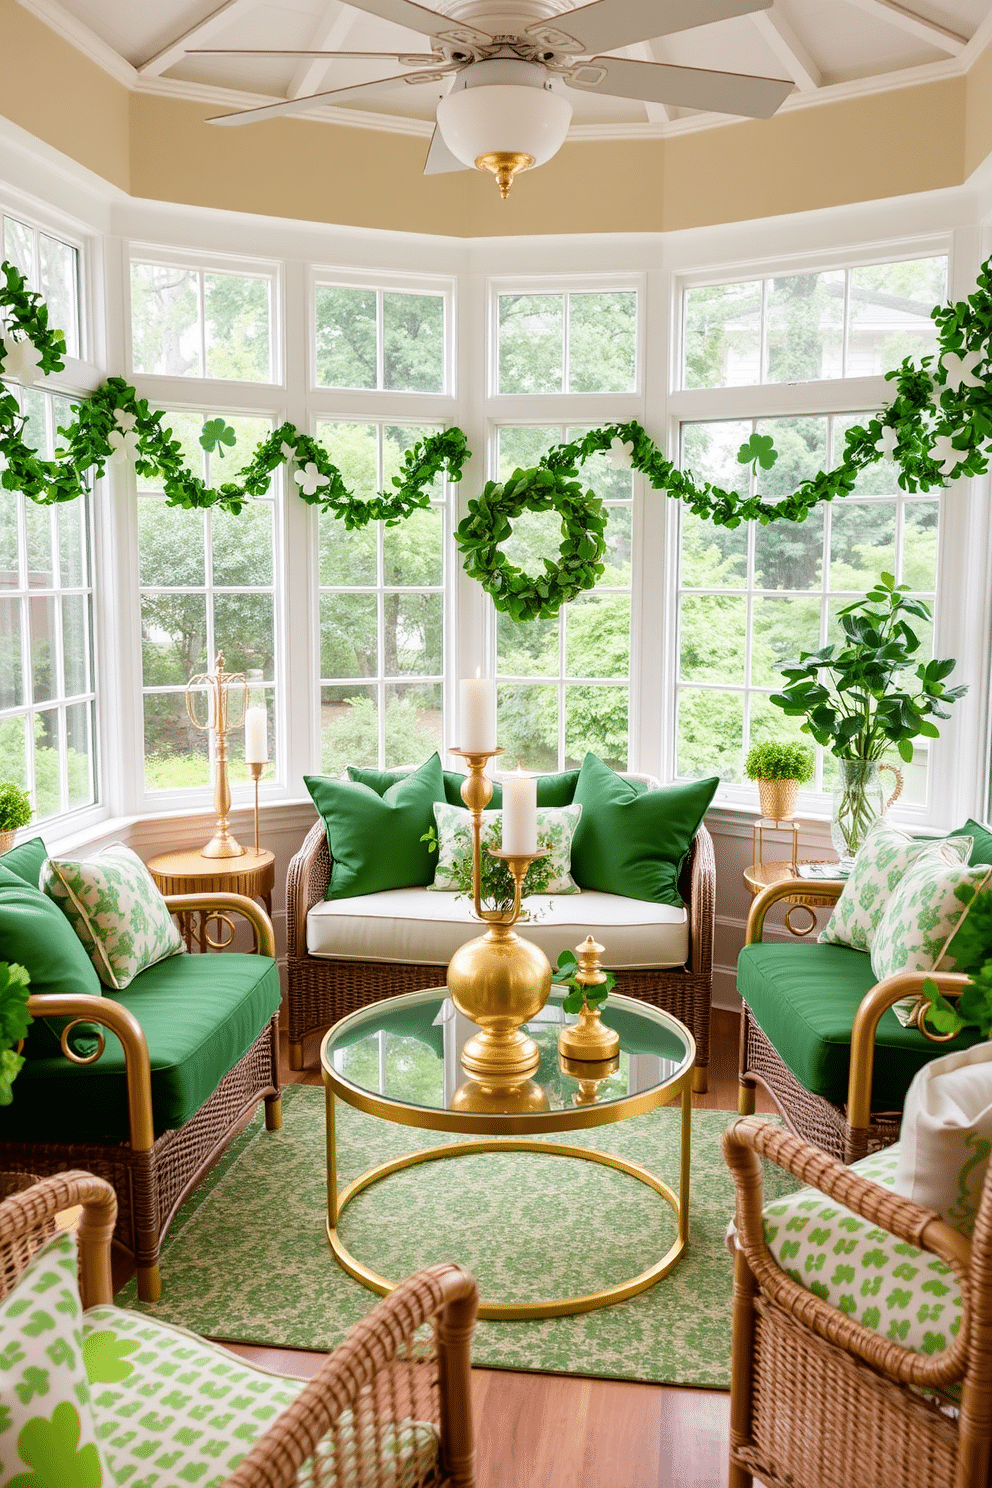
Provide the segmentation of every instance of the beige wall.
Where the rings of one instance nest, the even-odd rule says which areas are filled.
[[[770,120],[745,122],[659,139],[569,142],[548,165],[518,181],[508,202],[502,203],[491,180],[473,172],[423,178],[426,138],[286,118],[240,129],[216,129],[203,122],[218,106],[127,90],[13,0],[0,0],[0,52],[4,64],[0,109],[9,119],[136,197],[353,226],[466,236],[665,231],[779,215],[960,185],[992,149],[992,48],[977,61],[969,75],[788,112]]]

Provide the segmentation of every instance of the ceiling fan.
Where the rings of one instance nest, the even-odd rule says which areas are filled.
[[[317,102],[344,102],[399,83],[453,82],[438,106],[436,126],[425,165],[425,175],[475,168],[492,172],[504,200],[517,173],[548,161],[563,144],[573,112],[571,103],[553,84],[613,96],[756,118],[770,117],[793,89],[793,82],[597,54],[602,49],[624,48],[652,38],[769,8],[774,0],[600,0],[551,16],[539,14],[549,8],[532,0],[474,0],[458,6],[459,18],[426,8],[412,0],[346,0],[358,9],[430,37],[429,53],[197,48],[190,55],[258,55],[398,61],[414,71],[212,118],[210,124],[236,126],[308,110]]]

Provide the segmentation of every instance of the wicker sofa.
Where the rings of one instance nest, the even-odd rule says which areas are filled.
[[[324,822],[317,820],[290,865],[287,882],[287,1013],[290,1067],[296,1070],[304,1068],[306,1039],[357,1008],[386,997],[442,984],[451,951],[478,931],[465,906],[451,894],[415,890],[367,896],[381,902],[373,907],[378,917],[388,908],[391,924],[388,928],[370,914],[363,925],[361,900],[337,901],[330,908],[346,906],[349,914],[329,926],[324,901],[332,870]],[[579,921],[582,936],[591,931],[606,946],[605,965],[617,973],[617,990],[663,1008],[682,1020],[693,1034],[698,1049],[693,1088],[703,1092],[707,1085],[715,891],[715,866],[712,841],[704,826],[698,829],[678,885],[687,909],[664,917],[663,908],[611,895],[586,894],[554,901],[550,915],[524,933],[539,942],[552,936],[545,952],[570,946]],[[406,919],[416,951],[405,961],[396,950],[396,922]],[[655,935],[657,965],[644,946]],[[375,956],[366,948],[360,957],[354,953],[357,945],[376,949]],[[651,776],[635,776],[652,787],[658,784]],[[435,951],[425,950],[425,941],[433,940]],[[596,905],[606,922],[595,921]],[[424,929],[425,914],[435,923]],[[646,922],[649,911],[658,923]]]

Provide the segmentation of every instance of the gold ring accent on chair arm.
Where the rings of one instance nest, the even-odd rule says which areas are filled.
[[[909,1385],[940,1387],[962,1377],[967,1364],[971,1320],[969,1275],[971,1248],[967,1240],[934,1213],[861,1177],[847,1166],[768,1121],[751,1117],[735,1120],[722,1137],[725,1158],[733,1174],[737,1198],[736,1220],[739,1243],[750,1269],[767,1296],[822,1337]],[[839,1311],[792,1279],[777,1263],[765,1241],[762,1219],[762,1174],[758,1154],[891,1234],[944,1260],[962,1283],[962,1323],[958,1334],[947,1351],[931,1357],[915,1353]]]
[[[756,896],[749,912],[746,931],[745,944],[749,945],[761,941],[766,913],[775,903],[792,895],[815,893],[818,898],[836,901],[845,887],[846,880],[809,880],[796,877],[772,884]]]
[[[969,983],[969,977],[958,973],[908,971],[898,973],[879,982],[863,998],[856,1012],[852,1028],[847,1109],[847,1117],[850,1128],[867,1130],[870,1118],[875,1038],[878,1024],[883,1013],[901,999],[922,994],[924,982],[929,976],[944,995],[958,995]]]
[[[120,1004],[103,996],[47,994],[30,996],[27,1009],[35,1018],[68,1017],[108,1027],[118,1038],[124,1049],[131,1149],[136,1152],[150,1151],[154,1143],[149,1054],[143,1029],[132,1013]]]
[[[171,913],[186,913],[198,911],[218,913],[224,910],[239,913],[251,923],[256,932],[259,954],[275,958],[274,929],[267,913],[255,901],[244,895],[228,892],[208,892],[165,896],[165,902]]]

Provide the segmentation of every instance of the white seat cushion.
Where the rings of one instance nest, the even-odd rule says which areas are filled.
[[[483,929],[471,914],[469,900],[452,894],[416,887],[318,903],[307,916],[307,948],[310,955],[335,959],[445,966],[459,947]],[[539,946],[554,964],[561,950],[575,947],[590,933],[605,946],[603,965],[614,970],[683,966],[690,952],[687,910],[594,891],[585,891],[579,896],[540,896],[523,902],[536,910],[539,917],[519,926],[522,935]]]

